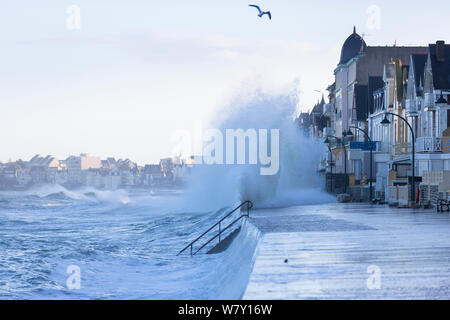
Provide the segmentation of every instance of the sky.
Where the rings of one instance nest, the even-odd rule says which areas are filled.
[[[426,45],[440,39],[450,43],[450,1],[432,0],[425,2],[400,0],[346,1],[242,0],[193,0],[189,1],[117,0],[0,0],[0,161],[21,159],[28,160],[35,154],[52,155],[64,160],[68,155],[86,153],[102,157],[129,158],[141,164],[158,162],[160,158],[170,156],[173,148],[172,135],[178,130],[192,130],[199,121],[205,126],[234,95],[248,87],[257,87],[267,92],[282,92],[295,85],[300,93],[299,111],[310,110],[333,79],[333,71],[338,63],[342,44],[356,26],[358,34],[363,34],[368,45]],[[248,6],[252,2],[272,12],[272,20],[257,17],[257,10]],[[73,11],[71,5],[79,9],[79,16]]]

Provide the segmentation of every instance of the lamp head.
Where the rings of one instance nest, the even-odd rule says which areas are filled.
[[[447,101],[444,97],[442,93],[442,92],[441,90],[441,94],[437,101],[434,103],[439,104],[447,104]]]
[[[392,123],[388,120],[387,115],[386,113],[385,117],[381,122],[382,125],[384,126],[388,126]]]

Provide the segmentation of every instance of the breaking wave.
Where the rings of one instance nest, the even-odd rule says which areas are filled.
[[[259,208],[279,206],[288,206],[321,203],[333,201],[332,197],[323,192],[317,168],[322,151],[322,146],[319,142],[304,136],[293,120],[298,104],[298,97],[295,92],[284,94],[266,94],[257,89],[250,93],[236,95],[212,122],[211,127],[220,129],[224,138],[226,129],[256,129],[279,129],[280,136],[279,147],[279,173],[273,176],[261,176],[259,165],[206,165],[196,167],[190,181],[191,192],[190,197],[191,206],[197,204],[212,207],[220,207],[233,204],[240,201],[252,200]],[[246,144],[247,155],[250,147]]]
[[[58,184],[48,184],[32,188],[25,191],[10,191],[2,192],[2,194],[12,197],[17,196],[23,197],[23,196],[43,198],[51,200],[78,200],[91,201],[105,203],[117,203],[126,204],[130,202],[129,193],[125,190],[121,189],[112,191],[106,190],[100,190],[91,187],[87,187],[74,190],[70,190]]]

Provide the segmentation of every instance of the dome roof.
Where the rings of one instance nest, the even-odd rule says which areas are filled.
[[[353,34],[350,35],[344,43],[344,44],[341,51],[341,56],[339,64],[344,64],[351,60],[351,59],[355,57],[362,52],[364,52],[367,47],[367,46],[364,40],[361,36],[356,33],[356,28],[354,28]]]

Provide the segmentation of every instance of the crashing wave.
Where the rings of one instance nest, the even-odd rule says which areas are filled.
[[[233,204],[240,201],[252,200],[257,207],[286,206],[326,202],[330,201],[330,197],[321,190],[321,182],[317,172],[317,164],[321,156],[322,148],[319,142],[304,136],[293,120],[298,104],[298,97],[295,93],[279,94],[263,94],[259,89],[254,92],[235,96],[212,123],[212,127],[218,128],[224,135],[227,129],[241,129],[245,131],[249,129],[279,129],[279,170],[277,174],[272,176],[265,176],[260,173],[260,165],[207,165],[195,166],[190,179],[191,194],[189,199],[192,203],[210,207],[220,207]],[[246,154],[248,155],[249,147],[247,139],[246,148]]]

